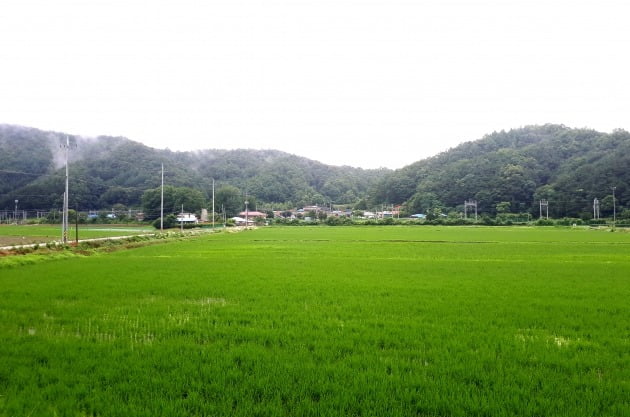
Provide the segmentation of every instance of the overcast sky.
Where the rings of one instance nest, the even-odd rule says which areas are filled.
[[[336,165],[397,168],[492,132],[531,124],[560,123],[572,127],[588,127],[607,132],[617,128],[630,129],[630,2],[607,0],[312,0],[196,0],[3,0],[0,4],[0,122],[89,136],[118,135],[156,147],[174,150],[255,148],[277,149]]]

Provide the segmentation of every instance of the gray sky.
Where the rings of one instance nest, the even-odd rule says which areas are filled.
[[[277,149],[336,165],[397,168],[492,132],[532,124],[561,123],[571,127],[588,127],[608,132],[615,128],[629,128],[630,72],[630,2],[607,0],[425,0],[265,0],[172,0],[3,0],[0,7],[0,122],[84,135],[121,135],[150,146],[174,150],[254,148]]]

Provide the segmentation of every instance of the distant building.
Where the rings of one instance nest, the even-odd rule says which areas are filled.
[[[181,213],[179,214],[178,214],[176,220],[178,223],[182,223],[197,224],[198,220],[195,214],[189,213]]]
[[[247,219],[240,217],[232,217],[231,220],[233,220],[236,226],[250,226],[255,224],[256,223],[252,220]]]
[[[369,219],[373,219],[377,217],[377,214],[373,212],[367,211],[366,210],[363,214],[363,217]]]
[[[243,211],[238,214],[238,216],[242,217],[253,218],[266,218],[267,214],[263,212],[255,211]]]

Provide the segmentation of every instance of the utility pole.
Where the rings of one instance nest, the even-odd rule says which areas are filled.
[[[16,225],[18,224],[17,215],[18,208],[18,204],[19,200],[17,199],[16,198],[15,203],[14,220]]]
[[[184,209],[184,205],[182,203],[181,207],[181,211],[180,218],[181,218],[180,225],[180,230],[182,234],[183,232],[184,214],[183,209]]]
[[[68,136],[66,136],[66,144],[61,146],[65,149],[65,191],[63,201],[63,208],[62,231],[62,241],[64,245],[67,244],[68,238],[68,231],[69,227],[68,223],[69,197],[69,180],[68,157],[69,149],[70,145]]]
[[[215,181],[213,177],[212,179],[212,230],[214,230],[215,226]]]
[[[615,190],[618,188],[616,187],[612,187],[613,191],[613,228],[617,223],[617,205],[615,201]]]
[[[78,203],[76,203],[75,223],[75,241],[77,246],[78,246],[79,240],[79,210]]]
[[[543,208],[545,209],[546,213],[546,219],[548,219],[549,218],[548,213],[548,200],[540,200],[540,217],[542,220],[543,216]]]
[[[65,191],[62,195],[62,210],[61,217],[62,229],[61,227],[62,235],[61,233],[62,242],[65,242],[64,237],[67,236],[67,233],[65,221],[65,215],[64,211],[65,205]]]
[[[248,205],[249,203],[247,199],[247,193],[246,195],[245,206],[246,224],[246,229],[247,229],[249,225],[248,220]]]
[[[600,219],[600,204],[598,199],[596,197],[593,202],[593,218],[597,220]]]
[[[164,215],[163,217],[164,197],[164,167],[162,163],[161,168],[161,199],[160,220],[160,230],[162,233],[163,229],[163,221]]]

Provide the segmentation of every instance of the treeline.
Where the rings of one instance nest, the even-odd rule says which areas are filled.
[[[500,214],[494,217],[486,215],[481,216],[477,219],[458,216],[451,216],[429,219],[395,218],[391,217],[375,219],[366,219],[358,217],[330,216],[313,220],[307,220],[296,218],[275,217],[267,220],[267,223],[289,226],[387,226],[391,225],[404,226],[470,226],[474,225],[491,226],[577,226],[608,227],[613,226],[612,222],[602,219],[596,220],[592,219],[588,220],[577,218],[569,218],[549,219],[543,218],[535,219],[530,216]],[[618,217],[615,226],[630,227],[630,213],[626,210],[624,216]]]
[[[102,136],[94,139],[70,136],[70,205],[81,210],[144,209],[149,219],[157,217],[156,194],[161,182],[161,166],[164,165],[164,181],[167,187],[167,210],[173,213],[185,205],[185,211],[195,212],[198,207],[209,207],[214,178],[216,211],[233,214],[243,209],[245,200],[250,202],[250,209],[260,208],[289,209],[311,205],[339,205],[358,210],[380,211],[400,206],[402,216],[421,213],[432,219],[447,215],[460,218],[466,201],[476,201],[478,214],[493,217],[498,215],[525,214],[537,219],[541,201],[548,202],[544,212],[553,218],[593,218],[593,201],[598,198],[601,217],[612,217],[613,211],[621,213],[630,207],[630,133],[621,129],[607,134],[588,129],[574,129],[560,125],[528,126],[527,127],[492,133],[477,141],[468,142],[435,156],[394,171],[332,166],[275,150],[209,150],[194,152],[176,152],[154,149],[121,137]],[[12,210],[16,199],[21,209],[61,208],[64,183],[65,134],[9,125],[0,125],[0,210]]]
[[[388,170],[367,170],[345,166],[331,166],[301,157],[274,150],[209,150],[194,152],[176,152],[154,149],[121,137],[100,136],[92,139],[70,136],[70,206],[78,205],[81,210],[96,210],[113,208],[142,208],[147,201],[146,192],[161,187],[161,166],[164,165],[164,183],[171,187],[195,190],[189,199],[195,202],[186,209],[191,210],[199,204],[207,206],[212,193],[213,178],[216,190],[230,196],[223,206],[233,204],[234,194],[240,195],[239,207],[245,200],[278,207],[291,207],[314,204],[352,204],[363,197]],[[65,150],[62,146],[66,140],[66,134],[10,125],[0,125],[0,210],[12,210],[15,200],[19,200],[19,208],[27,210],[61,207],[65,183]],[[172,198],[173,206],[180,205],[182,198]]]
[[[621,129],[608,134],[588,129],[573,129],[560,125],[543,125],[492,133],[477,141],[465,143],[444,153],[415,163],[386,175],[376,186],[371,196],[371,204],[402,204],[403,212],[434,214],[464,211],[464,201],[476,201],[478,212],[491,216],[507,213],[528,213],[537,218],[540,213],[540,200],[548,202],[549,216],[555,218],[571,217],[589,219],[593,217],[593,201],[598,198],[601,216],[612,216],[614,208],[620,213],[630,200],[630,133]],[[615,187],[615,198],[613,202],[613,187]]]

